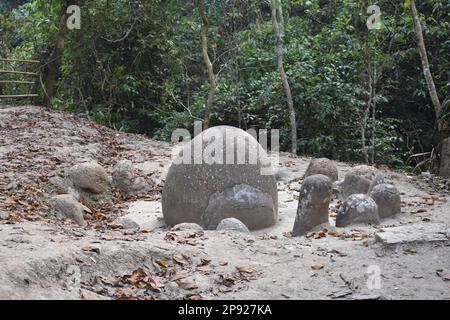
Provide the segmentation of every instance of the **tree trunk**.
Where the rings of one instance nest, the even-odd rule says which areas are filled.
[[[440,102],[434,82],[430,69],[426,48],[424,41],[422,29],[418,15],[414,0],[411,0],[411,9],[414,23],[415,31],[417,37],[418,47],[421,59],[424,74],[428,88],[429,93],[433,104],[437,121],[438,130],[442,129],[441,128],[441,124],[440,117],[442,110],[442,106]]]
[[[438,140],[437,144],[442,150],[442,145],[444,140],[448,134],[449,129],[445,124],[442,118],[444,111],[444,107],[441,103],[439,99],[438,95],[431,72],[429,63],[425,44],[421,25],[420,21],[414,0],[411,0],[411,10],[414,24],[415,32],[417,37],[418,49],[420,54],[423,70],[431,100],[433,104],[436,119],[436,123],[435,127],[437,131]],[[448,159],[442,159],[446,155],[443,155],[441,151],[437,153],[441,155],[441,162],[444,161],[448,161]]]
[[[44,97],[43,104],[47,107],[51,107],[51,101],[55,93],[57,75],[58,75],[62,57],[64,49],[64,36],[67,29],[67,20],[69,16],[67,12],[67,8],[72,5],[77,1],[73,0],[66,0],[62,6],[59,24],[58,31],[56,36],[55,45],[48,64],[46,69],[44,83]]]
[[[277,43],[276,47],[277,51],[278,69],[285,93],[287,102],[290,121],[291,129],[291,150],[293,154],[297,154],[297,128],[296,117],[294,108],[292,95],[290,87],[284,67],[283,54],[283,23],[282,8],[278,1],[280,0],[271,0],[271,7],[272,21],[276,36]]]
[[[207,129],[209,127],[211,114],[215,96],[217,85],[212,64],[208,54],[207,43],[207,36],[209,27],[209,23],[205,11],[204,0],[198,0],[198,8],[200,16],[202,21],[201,36],[201,46],[203,59],[207,70],[210,87],[206,103],[206,107],[204,119],[204,129]]]

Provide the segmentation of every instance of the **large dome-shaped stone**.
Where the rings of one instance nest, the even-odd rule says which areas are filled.
[[[228,126],[218,126],[206,130],[184,145],[174,159],[167,175],[162,196],[162,208],[165,221],[169,225],[187,222],[197,223],[207,229],[215,229],[220,221],[226,218],[233,217],[239,219],[251,230],[260,229],[274,225],[277,219],[278,201],[276,180],[271,172],[270,161],[266,153],[259,143],[248,133],[240,129]]]

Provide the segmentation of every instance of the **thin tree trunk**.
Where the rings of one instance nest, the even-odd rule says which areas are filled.
[[[422,29],[414,0],[411,0],[411,9],[414,23],[415,31],[417,37],[418,47],[421,59],[423,70],[424,75],[427,83],[428,89],[434,108],[437,121],[438,130],[441,131],[441,121],[439,120],[441,112],[442,106],[440,102],[434,82],[430,69],[426,48],[424,41]]]
[[[278,69],[285,93],[287,102],[290,121],[291,129],[291,150],[293,154],[297,154],[297,127],[295,111],[293,104],[293,100],[291,91],[290,87],[284,67],[283,46],[283,23],[282,8],[278,1],[280,0],[271,0],[271,7],[272,21],[276,36],[277,40],[277,44],[276,47],[277,51]]]
[[[47,107],[51,107],[51,101],[55,93],[56,84],[57,76],[59,72],[62,57],[64,49],[64,36],[67,29],[67,20],[69,16],[67,12],[67,8],[72,5],[77,1],[74,0],[66,0],[63,5],[61,9],[60,19],[59,24],[58,31],[56,37],[54,49],[52,53],[46,70],[44,82],[44,97],[43,104]]]
[[[435,113],[436,123],[435,127],[437,131],[437,145],[439,157],[438,157],[440,164],[441,170],[440,174],[446,175],[442,171],[442,164],[448,162],[447,155],[443,154],[442,150],[444,139],[448,136],[449,128],[445,121],[443,121],[442,116],[444,113],[444,108],[439,99],[438,95],[431,72],[424,40],[422,29],[414,0],[411,0],[411,8],[417,40],[420,55],[424,74],[427,83],[428,89],[433,105]]]
[[[373,90],[372,83],[372,72],[370,64],[370,60],[369,62],[368,73],[369,77],[368,82],[369,86],[369,90],[368,99],[366,103],[366,108],[365,108],[361,124],[361,145],[364,164],[369,162],[367,149],[366,142],[366,137],[367,125],[371,107],[372,105],[372,99],[373,95],[372,94]]]
[[[198,0],[198,8],[200,16],[202,21],[201,36],[201,42],[202,56],[207,70],[210,87],[206,103],[206,107],[204,119],[204,129],[207,129],[209,127],[211,114],[215,96],[217,85],[213,68],[211,61],[208,54],[207,43],[207,38],[209,26],[208,18],[207,18],[204,5],[204,0]]]
[[[372,80],[373,78],[372,85],[372,115],[372,130],[371,159],[371,163],[374,164],[375,162],[375,146],[376,136],[375,138],[376,132],[376,91],[377,77],[377,73],[376,64],[374,63],[373,69],[373,73]]]

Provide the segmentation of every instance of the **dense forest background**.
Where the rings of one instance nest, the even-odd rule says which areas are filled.
[[[280,80],[278,43],[282,45],[284,69],[290,86],[296,119],[297,133],[296,151],[300,154],[322,156],[344,161],[375,162],[399,168],[433,169],[431,161],[446,130],[438,132],[435,112],[424,75],[409,1],[317,0],[276,0],[282,11],[280,24],[283,37],[279,39],[274,31],[273,4],[270,0],[201,0],[207,24],[202,16],[198,1],[163,0],[25,1],[2,0],[0,7],[0,57],[39,60],[39,77],[31,90],[39,92],[39,98],[26,102],[38,104],[45,100],[43,87],[55,58],[55,39],[60,31],[60,20],[65,7],[70,3],[79,5],[81,9],[81,29],[65,30],[63,48],[56,78],[56,87],[49,103],[55,108],[71,111],[119,130],[144,133],[154,138],[168,140],[174,128],[192,128],[194,120],[203,119],[213,84],[205,64],[202,40],[206,34],[207,51],[212,67],[214,85],[210,125],[225,124],[243,128],[276,128],[281,130],[281,148],[288,151],[291,147],[290,116],[283,84]],[[442,106],[441,120],[448,123],[450,116],[450,1],[424,0],[416,1],[431,71]],[[369,29],[367,7],[374,4],[381,8],[381,29]],[[0,93],[24,91],[19,85],[2,85]],[[25,103],[16,99],[7,103]]]

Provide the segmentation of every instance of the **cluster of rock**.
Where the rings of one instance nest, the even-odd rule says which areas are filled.
[[[162,207],[164,219],[168,225],[181,227],[194,223],[200,227],[211,230],[233,230],[247,233],[251,230],[266,228],[274,225],[277,219],[278,201],[276,180],[290,180],[289,174],[279,170],[273,175],[261,175],[262,166],[270,165],[267,154],[253,137],[242,130],[224,125],[208,129],[183,146],[180,152],[176,155],[167,175],[162,197]],[[334,161],[324,158],[312,160],[308,167],[301,187],[296,218],[292,232],[294,236],[299,236],[319,225],[328,222],[329,206],[333,190],[338,187],[343,202],[336,218],[336,226],[342,227],[355,223],[378,224],[380,220],[400,212],[401,208],[400,192],[393,186],[385,183],[382,173],[374,167],[363,165],[355,167],[347,173],[341,183],[337,182],[339,178],[338,169]],[[222,162],[205,163],[205,161],[196,162],[195,158],[206,153],[211,154],[211,147],[208,143],[211,135],[220,141],[219,147],[215,146],[214,155],[222,154]],[[229,163],[224,161],[230,157],[236,159],[235,150],[245,150],[245,163]],[[248,154],[257,152],[256,162],[250,162]]]
[[[113,169],[112,177],[109,177],[106,171],[101,165],[94,161],[84,162],[73,166],[67,171],[64,179],[54,180],[54,184],[58,186],[60,191],[66,192],[65,193],[54,196],[49,201],[52,207],[52,212],[58,217],[72,220],[81,226],[85,226],[86,224],[84,217],[85,212],[91,213],[89,208],[83,205],[80,201],[82,198],[87,204],[98,205],[102,205],[106,203],[111,203],[112,188],[115,187],[125,194],[130,194],[145,191],[148,186],[145,180],[139,177],[135,177],[132,163],[128,160],[120,160]],[[121,224],[126,228],[135,228],[130,223],[123,219],[119,219],[117,223]]]
[[[401,211],[401,198],[400,193],[393,185],[385,183],[383,175],[377,168],[365,165],[361,165],[353,168],[346,174],[339,188],[343,202],[336,216],[336,227],[344,227],[356,223],[361,223],[373,225],[379,224],[380,220],[391,216]],[[331,195],[332,183],[338,180],[338,169],[334,162],[328,159],[313,159],[308,168],[300,192],[296,218],[292,232],[294,236],[299,236],[319,225],[328,222],[328,209]]]
[[[278,201],[276,175],[263,173],[270,165],[268,155],[255,138],[246,132],[237,128],[225,126],[221,126],[208,129],[183,146],[179,154],[175,157],[167,175],[162,196],[162,211],[166,224],[181,229],[189,229],[230,230],[244,233],[272,226],[276,223],[278,212]],[[301,187],[296,217],[292,232],[294,236],[299,236],[319,225],[328,222],[329,207],[333,188],[338,185],[343,202],[336,218],[336,227],[342,227],[355,223],[378,224],[381,219],[391,216],[401,211],[400,193],[394,186],[384,183],[383,175],[376,168],[364,165],[355,167],[348,172],[341,183],[337,182],[339,178],[338,169],[334,161],[324,158],[312,160],[308,167]],[[50,200],[55,213],[62,217],[71,219],[82,227],[86,225],[83,214],[91,211],[80,202],[81,198],[88,203],[102,203],[111,201],[111,188],[116,188],[127,194],[145,191],[148,186],[145,180],[135,175],[132,161],[123,160],[115,164],[111,178],[102,166],[95,162],[86,162],[75,165],[68,170],[65,181],[66,193],[55,196]],[[128,229],[136,229],[140,226],[133,220],[122,217],[115,222]],[[212,135],[219,141],[212,150],[209,142]],[[205,152],[217,160],[210,163],[205,163]],[[236,150],[244,151],[246,156],[236,154]],[[197,158],[200,153],[203,157],[199,163]]]

